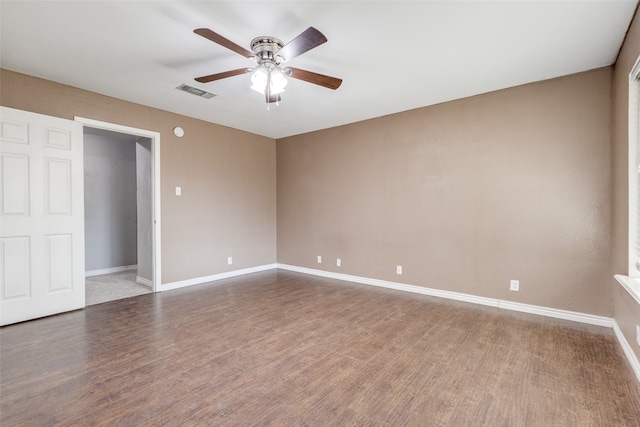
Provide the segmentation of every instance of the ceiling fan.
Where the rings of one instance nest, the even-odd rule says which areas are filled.
[[[310,27],[285,45],[279,39],[268,36],[262,36],[253,39],[250,44],[251,51],[246,49],[207,28],[194,29],[195,33],[235,52],[247,58],[254,59],[258,65],[252,68],[242,68],[195,78],[199,83],[205,83],[247,73],[252,73],[252,89],[264,94],[267,103],[279,102],[281,99],[280,95],[284,90],[287,83],[287,76],[335,90],[342,84],[341,79],[293,67],[283,67],[282,64],[326,42],[327,38],[319,31],[313,27]]]

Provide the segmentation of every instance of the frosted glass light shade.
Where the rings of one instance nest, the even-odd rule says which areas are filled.
[[[252,84],[251,89],[263,94],[265,93],[266,86],[267,82],[267,72],[264,68],[260,67],[254,72],[251,78]]]
[[[267,70],[263,67],[259,67],[254,73],[251,78],[252,84],[251,89],[263,94],[265,94],[267,83],[267,81],[270,81],[270,94],[275,95],[283,92],[288,82],[283,73],[279,69]]]
[[[281,71],[276,69],[271,72],[271,86],[270,84],[271,90],[271,95],[275,95],[283,92],[287,84],[287,80]]]

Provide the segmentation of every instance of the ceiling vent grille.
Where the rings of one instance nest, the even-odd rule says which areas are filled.
[[[179,86],[175,88],[177,89],[206,99],[210,99],[216,96],[215,94],[206,91],[190,86],[186,84],[182,84]]]

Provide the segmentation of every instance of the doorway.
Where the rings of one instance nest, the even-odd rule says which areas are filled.
[[[85,140],[85,232],[86,301],[89,305],[160,290],[160,229],[159,152],[160,133],[77,117],[74,119],[83,124]]]

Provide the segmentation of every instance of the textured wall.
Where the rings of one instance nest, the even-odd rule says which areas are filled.
[[[137,264],[136,239],[136,174],[135,141],[111,137],[103,133],[99,135],[84,133],[85,233],[85,270],[89,271]]]
[[[515,88],[277,141],[278,262],[601,315],[612,315],[609,257],[611,179],[610,122],[611,68],[602,69]],[[275,262],[276,234],[275,143],[270,139],[2,70],[0,104],[70,119],[75,115],[161,132],[162,140],[163,283]],[[521,292],[508,292],[509,278],[521,280]],[[187,131],[184,139],[175,138],[170,131],[179,124]],[[183,186],[183,197],[174,196],[174,186]],[[404,275],[395,276],[395,265],[404,265]],[[226,266],[226,256],[234,256],[234,266]],[[315,264],[316,255],[323,255],[325,264]],[[343,258],[343,268],[334,267],[337,257]]]
[[[538,305],[601,315],[612,314],[609,259],[611,177],[610,140],[610,97],[611,67],[496,92],[345,126],[283,139],[277,141],[278,185],[278,262],[282,263]],[[509,279],[520,279],[520,293],[509,292]],[[402,277],[395,274],[396,264],[405,267]],[[316,264],[316,255],[323,256],[324,264]],[[341,258],[343,267],[336,267],[336,258]]]
[[[276,257],[275,140],[109,97],[5,70],[0,70],[0,105],[68,119],[78,116],[161,133],[162,265],[162,283],[201,277],[237,269],[275,263]],[[172,129],[179,125],[186,131],[183,138],[174,137]],[[175,186],[182,186],[183,196],[175,196]],[[233,256],[234,264],[227,266],[227,256]],[[204,101],[194,97],[194,103]]]

